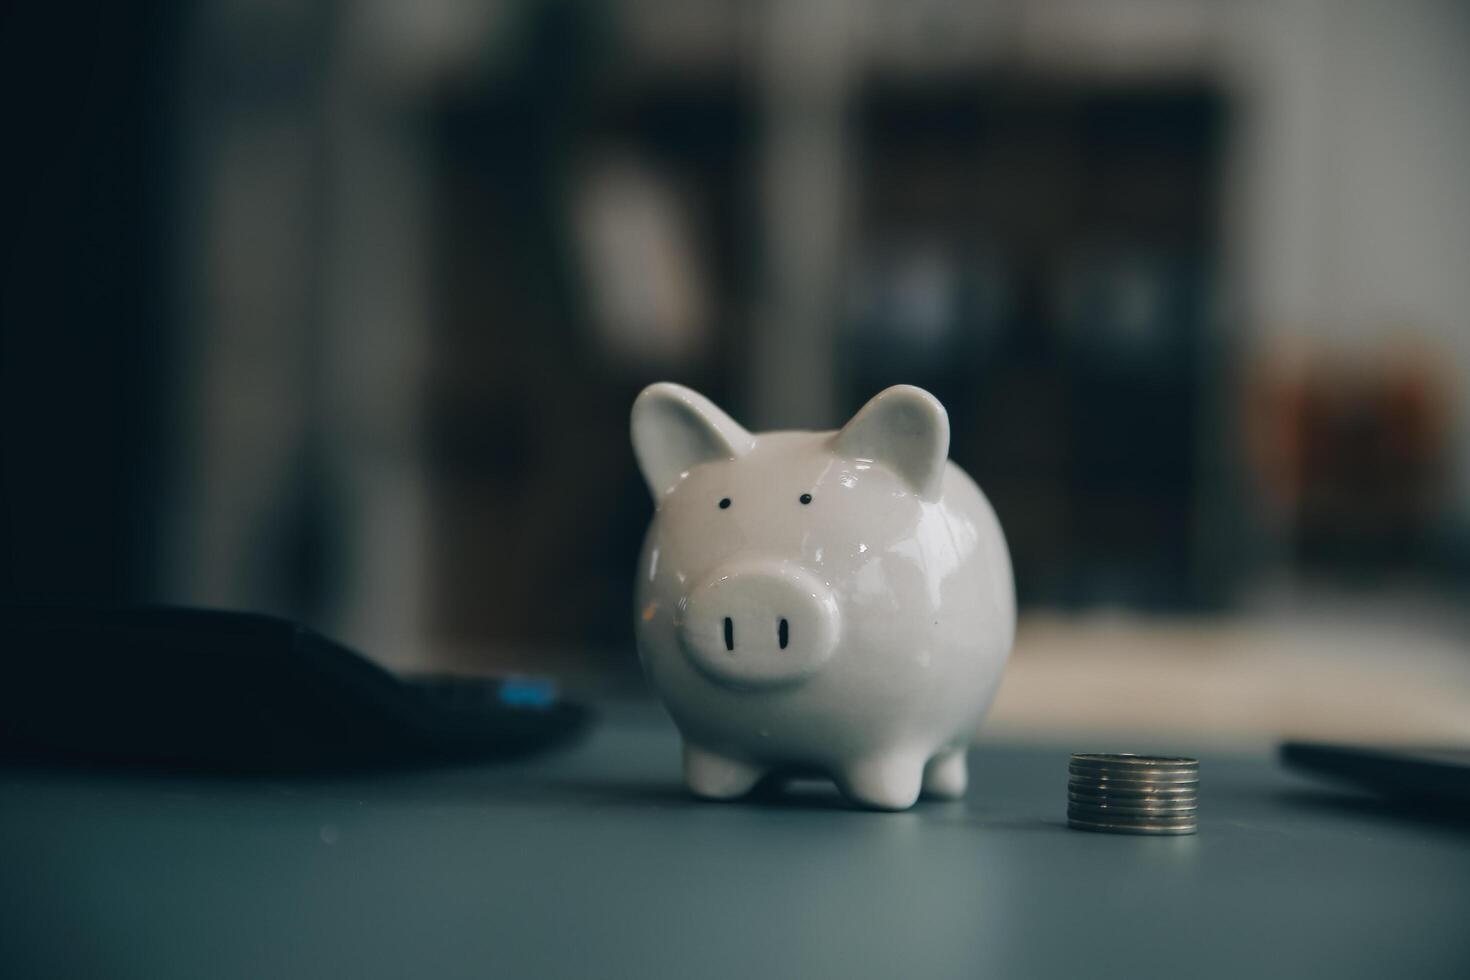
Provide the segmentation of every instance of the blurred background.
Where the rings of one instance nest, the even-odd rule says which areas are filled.
[[[6,108],[0,242],[0,602],[167,602],[254,609],[296,617],[399,669],[552,672],[597,697],[642,697],[632,633],[631,574],[651,506],[627,445],[627,408],[642,385],[667,378],[699,388],[750,427],[834,428],[881,387],[904,381],[933,390],[952,415],[952,455],[988,493],[1010,538],[1022,611],[1017,653],[989,727],[1001,735],[1044,737],[1090,732],[1470,741],[1470,6],[1451,0],[1113,0],[534,2],[529,0],[208,1],[7,10],[0,29]]]

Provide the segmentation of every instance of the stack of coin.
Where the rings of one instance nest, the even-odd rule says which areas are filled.
[[[1194,834],[1197,830],[1198,760],[1189,758],[1143,756],[1128,754],[1078,753],[1071,756],[1068,798],[1068,825],[1074,828],[1100,832],[1166,835]]]

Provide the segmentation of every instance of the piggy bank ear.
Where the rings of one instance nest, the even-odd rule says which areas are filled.
[[[631,418],[632,445],[639,467],[656,501],[677,483],[684,473],[703,462],[734,459],[748,452],[754,444],[753,437],[710,401],[693,390],[671,383],[657,383],[646,388],[634,402]]]
[[[893,470],[925,500],[938,500],[948,454],[950,432],[946,410],[933,395],[914,386],[898,385],[887,389],[875,396],[834,436],[834,450],[843,457],[878,462]]]

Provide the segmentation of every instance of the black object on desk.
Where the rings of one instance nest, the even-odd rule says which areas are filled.
[[[483,678],[400,679],[344,647],[287,620],[263,615],[182,609],[25,609],[0,610],[0,756],[238,771],[286,771],[515,757],[563,743],[586,727],[586,711],[558,699],[549,681]]]
[[[1439,747],[1378,748],[1293,741],[1282,744],[1280,754],[1284,764],[1295,769],[1327,777],[1340,783],[1349,783],[1382,796],[1419,803],[1431,803],[1462,808],[1470,807],[1470,749]]]

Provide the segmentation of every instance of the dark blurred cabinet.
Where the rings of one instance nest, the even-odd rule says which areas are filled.
[[[652,507],[628,446],[628,408],[643,385],[670,377],[697,387],[741,415],[737,392],[749,251],[746,192],[751,141],[750,86],[726,72],[674,85],[656,77],[586,74],[581,69],[596,61],[577,25],[551,23],[525,67],[514,76],[444,103],[436,129],[435,327],[427,410],[430,495],[430,618],[440,635],[492,640],[499,646],[591,651],[631,666],[632,571]],[[698,344],[672,344],[673,356],[622,351],[599,318],[599,284],[616,290],[627,284],[598,282],[581,239],[589,184],[627,159],[635,162],[634,183],[648,172],[678,189],[704,294]],[[640,265],[638,230],[630,227],[626,244],[612,241],[613,261],[632,264],[632,274],[657,281],[670,270]]]
[[[846,314],[842,353],[848,403],[899,380],[928,386],[949,406],[956,438],[951,453],[987,490],[1008,532],[1022,602],[1073,605],[1115,603],[1160,609],[1218,602],[1222,588],[1198,526],[1208,515],[1203,482],[1227,449],[1212,428],[1228,369],[1214,321],[1220,166],[1226,113],[1222,98],[1207,85],[1183,82],[1129,86],[969,76],[917,83],[874,78],[865,88],[857,110],[861,168],[858,246],[852,259],[855,301]]]

